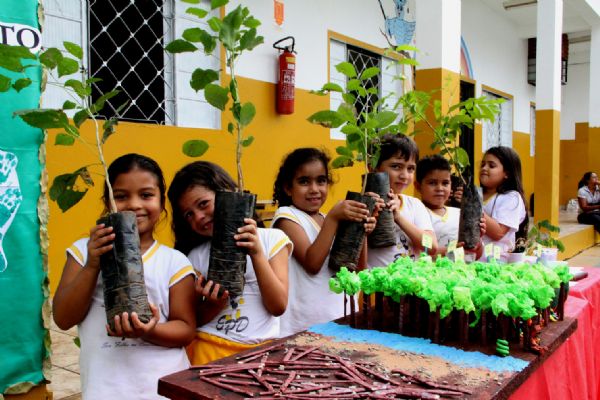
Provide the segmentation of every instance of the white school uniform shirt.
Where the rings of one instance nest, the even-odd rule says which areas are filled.
[[[510,191],[500,194],[495,194],[483,203],[483,211],[499,223],[508,227],[509,229],[505,235],[498,241],[494,241],[487,235],[482,236],[484,245],[491,243],[501,248],[501,253],[509,253],[514,249],[516,232],[517,232],[520,224],[526,217],[526,209],[521,195],[516,191]],[[481,257],[484,259],[485,255]]]
[[[105,328],[106,322],[102,278],[100,272],[87,315],[78,327],[81,348],[80,355],[80,376],[84,400],[128,398],[126,399],[163,399],[157,394],[159,378],[181,370],[187,369],[190,365],[187,355],[183,347],[171,348],[156,345],[143,340],[108,336]],[[167,322],[169,314],[169,289],[188,275],[194,275],[193,269],[188,259],[180,252],[155,241],[142,257],[146,289],[149,302],[157,306],[160,316],[159,323]],[[84,269],[87,259],[87,244],[89,237],[75,242],[67,251]]]
[[[329,289],[329,280],[333,274],[328,267],[329,256],[325,260],[320,270],[315,276],[308,273],[295,257],[291,257],[289,265],[289,288],[288,305],[286,311],[281,317],[281,332],[280,337],[285,337],[304,330],[315,324],[328,322],[344,316],[344,293],[336,294]],[[281,219],[287,219],[299,225],[305,232],[311,244],[315,241],[321,229],[314,219],[303,211],[293,206],[278,208],[273,217],[272,224]]]
[[[428,208],[434,232],[436,236],[439,247],[447,247],[450,242],[458,240],[458,235],[460,219],[460,209],[453,207],[445,207],[445,213],[442,217]]]
[[[592,193],[589,188],[588,186],[584,186],[578,189],[578,197],[586,200],[588,205],[595,203],[597,204],[600,203],[600,190],[596,190]],[[579,212],[579,213],[583,213],[583,211],[580,207]],[[600,210],[594,210],[591,212],[599,212]]]
[[[368,260],[367,262],[368,268],[381,267],[385,267],[398,258],[405,255],[410,255],[414,253],[413,248],[413,244],[408,236],[400,228],[396,223],[394,225],[396,241],[396,245],[382,248],[368,248]],[[401,194],[402,203],[400,213],[407,220],[422,230],[433,231],[431,220],[428,210],[420,200],[414,197]]]
[[[244,287],[242,295],[237,299],[237,305],[235,310],[230,303],[210,322],[197,328],[197,332],[204,332],[234,342],[248,344],[255,344],[279,337],[280,329],[280,323],[279,318],[272,315],[265,307],[262,301],[262,297],[256,276],[250,256],[247,256],[247,262]],[[258,228],[257,232],[265,255],[269,260],[287,246],[290,256],[293,250],[293,244],[284,232],[278,229],[270,229]],[[208,271],[210,251],[211,246],[210,241],[198,246],[191,251],[188,256],[194,268],[206,278]]]

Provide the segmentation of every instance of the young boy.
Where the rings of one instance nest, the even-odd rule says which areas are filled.
[[[458,239],[460,216],[460,208],[445,206],[451,194],[451,167],[448,161],[443,157],[439,155],[433,155],[424,158],[417,163],[415,188],[420,192],[423,204],[427,207],[438,243],[437,254],[445,255],[449,243]],[[478,246],[475,252],[478,259],[481,255],[481,246]],[[485,231],[484,227],[481,228]]]
[[[401,134],[395,135],[387,134],[382,139],[380,157],[376,168],[377,172],[388,172],[391,190],[389,194],[389,200],[386,205],[394,214],[397,241],[396,245],[382,248],[369,248],[367,264],[369,268],[388,265],[400,256],[419,254],[422,250],[422,240],[424,233],[432,237],[432,249],[428,249],[434,254],[437,247],[437,243],[427,209],[419,199],[402,194],[403,190],[413,182],[416,165],[419,156],[417,146],[413,140]]]

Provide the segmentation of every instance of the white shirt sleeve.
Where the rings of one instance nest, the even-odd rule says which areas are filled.
[[[522,199],[519,193],[515,191],[509,191],[509,192],[497,195],[496,203],[494,206],[491,217],[495,219],[499,223],[506,226],[515,231],[518,230],[519,226],[525,215],[525,207]]]
[[[420,229],[429,231],[433,231],[433,227],[430,215],[427,209],[420,199],[414,198],[414,225]]]

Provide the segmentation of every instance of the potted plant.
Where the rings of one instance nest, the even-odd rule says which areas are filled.
[[[61,210],[65,212],[79,202],[94,184],[92,173],[102,174],[108,189],[108,213],[97,222],[113,227],[115,235],[113,250],[101,256],[101,269],[104,286],[104,296],[108,323],[114,330],[114,316],[127,312],[136,312],[142,322],[148,322],[152,317],[146,294],[142,261],[135,212],[119,212],[116,208],[102,146],[115,131],[117,123],[116,116],[103,122],[98,119],[98,113],[104,108],[106,101],[117,95],[120,91],[115,90],[105,93],[94,102],[91,101],[92,85],[99,78],[87,78],[85,71],[80,64],[83,59],[83,52],[80,46],[70,42],[63,42],[64,48],[69,55],[65,56],[58,48],[48,48],[37,56],[30,53],[25,58],[38,59],[47,73],[51,75],[57,74],[57,78],[68,77],[79,73],[79,77],[67,79],[63,84],[57,84],[73,99],[64,102],[60,109],[33,109],[16,111],[15,115],[31,126],[45,130],[58,130],[53,144],[60,146],[71,146],[79,142],[98,157],[98,163],[82,166],[73,172],[60,175],[54,178],[49,191],[50,199],[56,202]],[[91,120],[95,130],[95,143],[90,143],[81,137],[80,129],[86,120]],[[126,103],[117,109],[117,114],[124,108]],[[73,113],[73,118],[69,119],[67,112]]]
[[[484,96],[473,98],[451,105],[445,113],[442,112],[442,104],[440,100],[433,100],[433,113],[435,120],[434,124],[426,117],[426,110],[431,101],[431,93],[418,91],[412,91],[401,97],[399,101],[405,113],[405,120],[415,122],[424,121],[433,133],[433,141],[430,148],[439,150],[440,154],[448,159],[463,187],[461,206],[458,241],[463,242],[466,249],[473,250],[480,244],[480,221],[483,210],[481,198],[471,176],[465,178],[465,172],[470,163],[468,153],[456,144],[462,127],[472,128],[477,120],[493,120],[499,111],[499,104],[504,100],[500,99],[489,99]]]
[[[332,168],[339,168],[351,166],[356,162],[363,162],[364,172],[361,193],[348,192],[346,198],[362,202],[368,205],[370,212],[374,206],[372,198],[365,195],[366,191],[377,193],[381,198],[386,199],[390,190],[389,175],[384,172],[369,172],[376,169],[380,154],[381,139],[384,134],[399,132],[399,127],[395,123],[399,115],[385,106],[385,97],[377,100],[369,110],[358,112],[355,105],[357,98],[365,99],[369,96],[378,96],[378,89],[370,81],[372,77],[379,75],[380,71],[379,67],[370,67],[358,74],[350,62],[341,62],[335,68],[348,79],[345,89],[335,83],[326,83],[316,94],[323,95],[333,92],[341,92],[343,100],[337,110],[325,110],[316,112],[309,117],[307,121],[329,128],[337,128],[341,126],[341,132],[346,135],[345,145],[336,147],[337,158],[332,161]],[[329,267],[336,272],[345,265],[349,270],[355,270],[365,236],[363,223],[344,221],[339,226],[330,254]],[[395,244],[394,221],[391,211],[385,209],[380,211],[376,228],[369,237],[369,247],[387,247]]]
[[[244,185],[241,161],[242,150],[253,142],[254,136],[245,135],[244,129],[250,124],[256,113],[255,106],[250,102],[242,103],[235,69],[236,63],[243,52],[251,50],[263,43],[264,38],[257,35],[257,28],[261,23],[251,15],[249,9],[240,5],[221,18],[212,15],[206,22],[210,28],[211,33],[199,27],[184,29],[182,36],[166,46],[166,51],[173,53],[194,52],[199,50],[196,44],[201,43],[204,54],[212,54],[218,42],[222,44],[225,51],[225,63],[230,80],[228,84],[222,86],[214,82],[220,80],[218,71],[198,68],[193,72],[190,84],[195,91],[204,91],[204,96],[209,104],[224,112],[231,98],[230,110],[233,121],[228,123],[227,131],[236,137],[235,146],[238,192],[217,192],[215,200],[214,220],[208,279],[220,282],[223,290],[227,289],[233,302],[243,291],[246,262],[246,252],[237,247],[233,237],[239,227],[245,225],[244,219],[253,217],[256,200],[256,195],[244,191]],[[199,157],[207,150],[208,144],[202,140],[191,140],[183,144],[183,152],[190,157]],[[208,10],[192,6],[185,11],[202,22],[210,15]],[[211,11],[228,4],[228,0],[211,0]],[[181,0],[193,4],[199,4],[201,0]]]
[[[525,257],[538,257],[544,261],[556,261],[558,252],[564,252],[565,248],[562,242],[552,235],[560,233],[560,228],[551,224],[548,220],[542,220],[532,226],[529,230],[526,238],[520,238],[516,241],[514,250],[512,254],[521,254]],[[518,257],[512,256],[513,260]]]

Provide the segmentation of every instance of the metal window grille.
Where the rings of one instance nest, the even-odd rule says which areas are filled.
[[[347,45],[347,59],[355,68],[358,75],[368,68],[373,67],[377,67],[381,69],[381,56],[364,49],[351,45]],[[377,94],[373,93],[368,93],[366,97],[361,97],[356,94],[355,108],[359,116],[359,120],[362,120],[363,113],[367,113],[372,111],[375,104],[379,98],[381,91],[380,85],[381,79],[381,73],[370,78],[364,82],[366,89],[373,88],[377,88]]]
[[[175,124],[173,74],[173,56],[164,51],[165,44],[172,40],[174,25],[172,5],[171,0],[90,0],[88,10],[89,57],[90,77],[103,79],[93,85],[92,100],[94,101],[107,92],[115,88],[121,90],[120,94],[108,101],[101,113],[106,118],[114,116],[118,107],[128,100],[128,105],[118,113],[117,117],[122,120],[153,122],[163,124]]]
[[[496,99],[503,98],[504,102],[500,106],[500,112],[496,117],[493,122],[488,121],[484,121],[483,128],[483,151],[495,146],[503,146],[512,147],[513,120],[512,113],[512,99],[503,97],[491,92],[485,91],[484,89],[483,94],[490,99]]]

